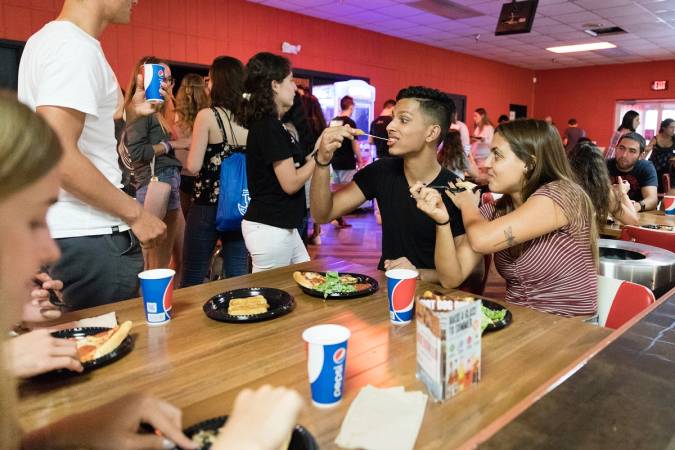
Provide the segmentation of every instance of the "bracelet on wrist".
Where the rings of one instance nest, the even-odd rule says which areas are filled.
[[[330,160],[329,162],[324,164],[319,161],[318,156],[318,152],[315,152],[313,157],[316,163],[319,167],[327,167],[331,164]]]
[[[446,225],[450,223],[450,218],[445,222],[441,223],[434,221],[434,223],[438,226],[442,226]]]
[[[165,152],[164,154],[167,155],[170,153],[171,148],[170,144],[166,141],[162,141],[160,142],[164,148]]]

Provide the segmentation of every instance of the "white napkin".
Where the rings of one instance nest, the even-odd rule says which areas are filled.
[[[413,449],[424,415],[427,400],[427,396],[420,391],[406,392],[403,387],[397,387],[380,389],[369,385],[362,389],[352,403],[343,421],[340,432],[335,442],[338,446],[350,449],[361,448],[367,450],[408,450]]]

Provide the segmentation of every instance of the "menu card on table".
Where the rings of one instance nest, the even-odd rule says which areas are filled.
[[[417,377],[426,385],[429,392],[435,400],[441,401],[452,397],[480,380],[481,366],[481,300],[472,301],[436,300],[416,299],[416,309]]]

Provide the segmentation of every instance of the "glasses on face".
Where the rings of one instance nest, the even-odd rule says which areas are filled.
[[[167,76],[169,77],[165,77],[164,80],[167,84],[173,84],[175,80],[172,76]]]

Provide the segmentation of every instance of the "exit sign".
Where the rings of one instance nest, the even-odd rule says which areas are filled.
[[[668,81],[666,80],[656,80],[652,82],[651,86],[651,90],[656,91],[664,91],[668,89]]]

